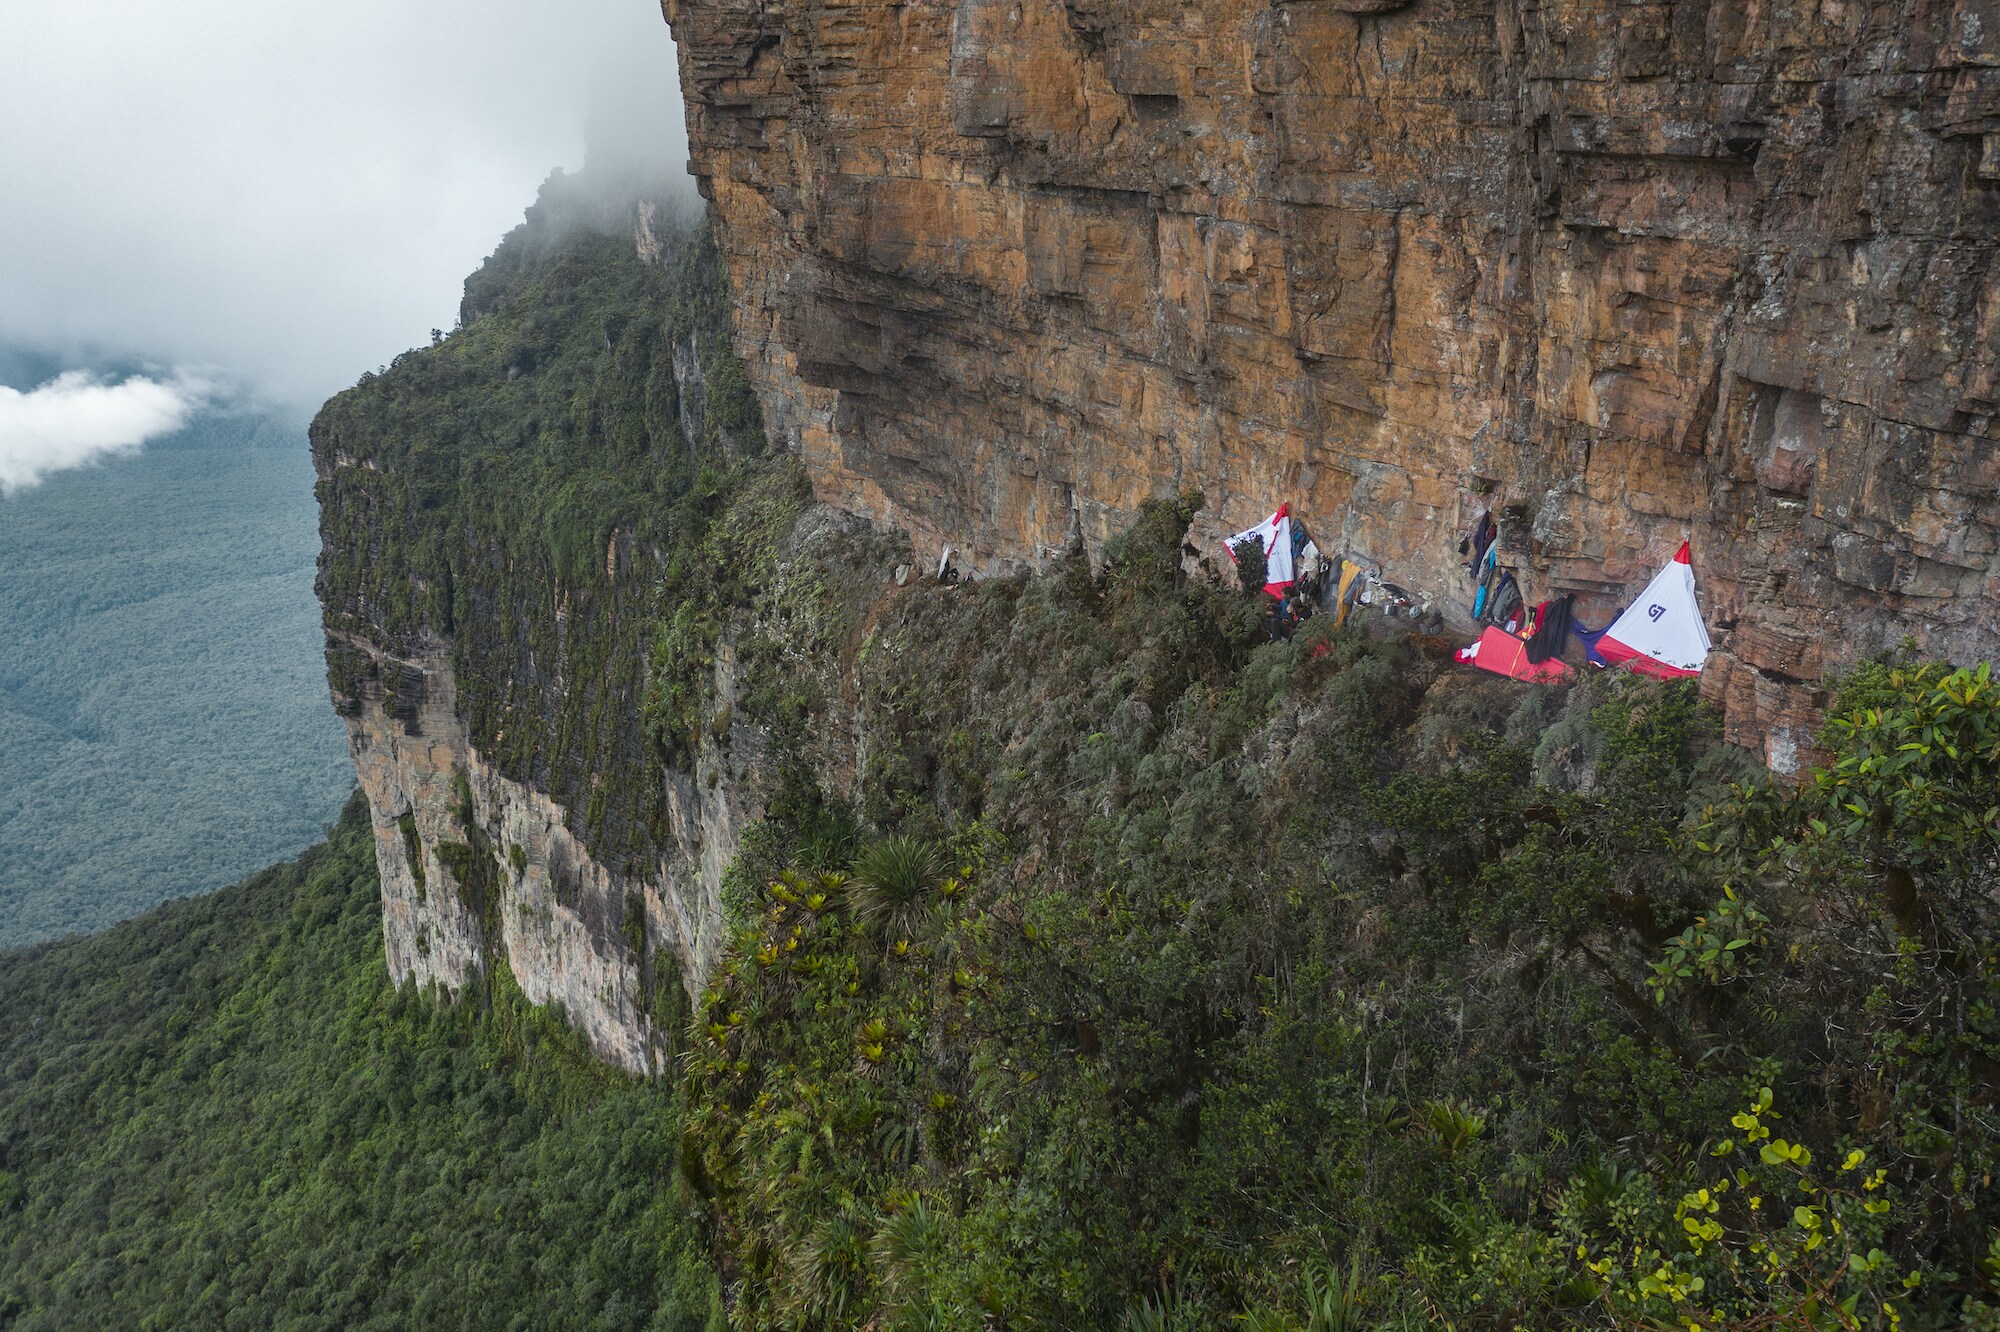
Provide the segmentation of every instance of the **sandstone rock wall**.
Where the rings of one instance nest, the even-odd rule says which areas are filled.
[[[763,784],[752,771],[733,769],[717,745],[706,746],[692,776],[675,779],[670,793],[675,849],[647,874],[618,874],[602,866],[570,829],[566,812],[548,796],[499,773],[468,739],[449,658],[442,650],[399,661],[358,639],[349,644],[373,658],[375,669],[353,695],[336,694],[359,779],[370,806],[382,887],[387,962],[392,980],[461,991],[503,949],[515,979],[530,1001],[559,1006],[602,1056],[640,1074],[662,1072],[670,1038],[653,1020],[661,988],[708,976],[722,945],[721,875],[748,822],[758,814]]]
[[[588,173],[552,176],[523,222],[468,281],[460,328],[442,345],[409,354],[326,404],[312,428],[323,541],[318,587],[325,611],[329,687],[372,811],[390,976],[453,991],[496,982],[502,961],[529,1000],[559,1006],[602,1055],[634,1071],[660,1071],[722,946],[722,874],[776,779],[762,729],[736,722],[735,625],[721,625],[689,658],[703,723],[669,753],[647,727],[649,657],[678,603],[668,564],[698,538],[677,504],[702,467],[724,468],[764,451],[729,343],[728,299],[711,246],[671,205]],[[809,508],[789,461],[771,491]]]
[[[1993,264],[2000,193],[2000,3],[1990,0],[1057,0],[664,0],[679,46],[695,170],[712,200],[738,301],[737,336],[774,432],[803,453],[822,499],[960,549],[987,569],[1031,561],[1077,534],[1097,544],[1149,497],[1193,485],[1208,493],[1210,535],[1243,525],[1289,498],[1320,535],[1464,618],[1470,606],[1456,538],[1489,506],[1531,598],[1574,589],[1586,620],[1604,618],[1688,536],[1719,650],[1703,685],[1726,704],[1733,734],[1781,767],[1797,759],[1826,670],[1911,634],[1928,651],[1963,658],[2000,653],[2000,277]]]

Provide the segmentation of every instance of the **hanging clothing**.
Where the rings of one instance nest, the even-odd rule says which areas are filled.
[[[1484,568],[1479,580],[1472,611],[1473,616],[1476,620],[1484,617],[1486,607],[1499,579],[1499,572],[1497,566],[1497,545],[1490,544],[1485,557]]]
[[[1530,663],[1539,664],[1560,656],[1572,625],[1573,597],[1570,593],[1543,603],[1527,642],[1527,658]]]
[[[1471,534],[1461,541],[1460,553],[1471,555],[1464,566],[1475,583],[1481,578],[1481,567],[1497,537],[1497,527],[1489,510],[1482,513]]]
[[[1363,571],[1363,566],[1351,560],[1343,559],[1341,563],[1336,602],[1335,621],[1336,628],[1342,625],[1353,605],[1359,590],[1358,580]]]
[[[1490,623],[1503,626],[1520,615],[1523,609],[1524,601],[1518,585],[1511,571],[1502,571],[1492,596],[1488,598],[1486,619]]]

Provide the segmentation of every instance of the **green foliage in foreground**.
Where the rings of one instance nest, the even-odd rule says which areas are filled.
[[[852,803],[792,790],[738,860],[736,933],[693,1033],[683,1171],[708,1206],[734,1326],[746,1329],[1569,1327],[1991,1327],[2000,1262],[2000,1109],[2000,695],[1985,673],[1903,663],[1869,665],[1845,683],[1824,774],[1794,790],[1755,781],[1691,688],[1621,676],[1562,693],[1471,678],[1419,649],[1318,624],[1291,643],[1260,644],[1254,602],[1178,579],[1186,506],[1152,510],[1095,576],[1078,559],[1039,578],[907,591],[881,617],[864,647],[852,719],[866,759]]]
[[[357,796],[325,845],[232,889],[175,904],[90,938],[0,955],[0,1327],[16,1330],[98,1328],[701,1328],[711,1320],[712,1286],[692,1253],[671,1180],[677,1121],[663,1090],[629,1081],[591,1058],[559,1018],[528,1006],[502,969],[490,993],[451,1004],[389,987],[383,960],[378,889],[366,811]]]

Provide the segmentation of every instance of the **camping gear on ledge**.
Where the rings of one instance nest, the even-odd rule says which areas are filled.
[[[1324,569],[1325,561],[1316,544],[1308,538],[1299,543],[1294,572],[1296,579],[1302,587],[1315,588]],[[1303,535],[1303,524],[1297,525],[1298,534]]]
[[[1529,662],[1536,665],[1561,655],[1572,623],[1573,595],[1566,595],[1544,602],[1536,607],[1532,629],[1527,638],[1527,657]]]
[[[1342,558],[1336,600],[1335,623],[1337,628],[1345,622],[1359,594],[1357,580],[1363,571],[1363,566],[1351,560]]]
[[[1454,654],[1458,661],[1520,681],[1542,683],[1559,683],[1571,676],[1570,668],[1558,658],[1552,657],[1538,663],[1529,661],[1527,642],[1497,626],[1488,626],[1478,641]]]
[[[1583,645],[1588,663],[1599,668],[1608,667],[1609,663],[1598,651],[1598,643],[1609,627],[1595,630],[1586,629],[1580,622],[1573,619],[1570,626],[1570,632]]]
[[[1684,541],[1673,559],[1654,578],[1639,598],[1605,629],[1594,635],[1578,629],[1592,660],[1602,665],[1629,663],[1634,670],[1664,678],[1685,678],[1699,675],[1711,644],[1696,597],[1689,542]]]
[[[1235,548],[1245,542],[1254,539],[1260,543],[1266,555],[1266,583],[1263,591],[1273,597],[1282,597],[1294,582],[1294,546],[1288,501],[1263,523],[1239,533],[1227,540],[1226,544],[1233,554]]]

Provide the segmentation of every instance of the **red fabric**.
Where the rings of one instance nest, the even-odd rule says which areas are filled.
[[[1606,634],[1598,640],[1597,651],[1610,666],[1628,663],[1633,671],[1664,679],[1694,678],[1701,673],[1697,670],[1687,670],[1671,666],[1640,653]]]
[[[1526,644],[1522,639],[1496,626],[1488,626],[1477,644],[1477,655],[1467,657],[1463,651],[1457,655],[1460,661],[1500,675],[1526,682],[1554,683],[1568,679],[1571,673],[1569,667],[1557,657],[1537,665],[1527,661]]]

